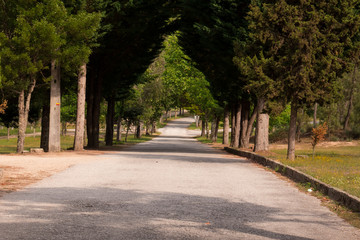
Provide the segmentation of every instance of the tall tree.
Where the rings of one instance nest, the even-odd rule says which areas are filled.
[[[112,99],[118,100],[117,91],[121,91],[122,87],[129,89],[139,78],[145,71],[158,54],[161,48],[164,35],[168,32],[173,30],[173,23],[170,18],[173,16],[174,8],[173,1],[164,0],[146,1],[129,1],[126,0],[114,2],[106,8],[106,15],[103,22],[106,33],[100,41],[100,46],[90,58],[89,69],[89,81],[87,87],[87,117],[88,147],[93,148],[98,148],[99,144],[99,106],[102,95],[108,100]]]
[[[8,12],[13,13],[14,8],[18,10],[17,14],[11,14],[16,19],[7,19],[7,28],[0,33],[1,51],[1,62],[3,73],[7,83],[4,87],[8,87],[18,94],[19,128],[17,151],[19,153],[23,152],[24,146],[25,132],[27,124],[31,98],[38,77],[38,73],[47,68],[47,64],[54,55],[54,49],[56,49],[62,44],[61,39],[56,33],[56,28],[52,22],[48,19],[49,13],[46,9],[46,4],[38,3],[34,1],[28,1],[26,5],[20,1],[13,4],[2,3],[2,10],[10,8]],[[54,1],[50,0],[45,2],[51,5]]]
[[[288,142],[288,152],[287,156],[290,160],[295,158],[295,145],[297,110],[304,104],[313,104],[315,101],[319,103],[330,100],[337,93],[337,79],[342,73],[344,69],[342,59],[344,55],[344,47],[348,45],[350,39],[356,32],[358,28],[358,17],[354,12],[356,1],[352,0],[337,2],[307,0],[303,1],[291,1],[281,0],[276,2],[272,1],[252,2],[249,14],[251,37],[263,46],[260,53],[264,55],[266,62],[270,61],[271,74],[265,76],[276,81],[283,97],[291,103],[291,112]]]

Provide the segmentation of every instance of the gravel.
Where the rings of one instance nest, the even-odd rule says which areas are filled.
[[[162,129],[162,135],[149,142],[136,145],[123,151],[96,156],[99,160],[80,163],[60,173],[54,175],[15,193],[7,194],[0,199],[0,239],[166,239],[289,239],[294,240],[325,239],[339,240],[352,239],[360,239],[359,230],[346,223],[322,205],[318,199],[299,191],[291,184],[266,171],[245,159],[230,155],[197,142],[192,138],[198,132],[185,129],[193,119],[186,118],[171,122],[166,128]]]

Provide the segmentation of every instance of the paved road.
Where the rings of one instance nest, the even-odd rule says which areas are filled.
[[[22,191],[7,195],[0,200],[0,239],[126,239],[281,239],[298,240],[321,239],[343,240],[360,239],[359,231],[345,223],[321,205],[317,199],[300,192],[289,183],[243,159],[223,153],[196,142],[186,127],[192,119],[182,119],[171,123],[163,132],[162,136],[150,142],[137,145],[121,153],[112,153],[99,157],[99,161],[75,166],[66,171],[44,180]]]

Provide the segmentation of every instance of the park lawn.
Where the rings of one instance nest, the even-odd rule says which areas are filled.
[[[0,154],[5,154],[16,153],[17,139],[18,138],[12,138],[8,140],[6,139],[0,139]],[[32,148],[36,148],[40,146],[40,136],[35,136],[37,137],[26,137],[25,142],[24,150],[29,151],[31,147]],[[64,150],[73,147],[74,137],[75,136],[61,136],[61,149]]]
[[[7,129],[6,127],[2,127],[2,129],[0,126],[0,136],[7,136]],[[15,128],[11,129],[10,127],[10,135],[18,135],[18,128]],[[26,130],[27,135],[28,134],[32,134],[34,132],[32,128],[29,125]],[[38,127],[35,128],[36,132],[37,133],[41,132],[40,128]]]
[[[314,159],[312,157],[312,153],[311,146],[308,147],[310,148],[302,150],[297,150],[295,155],[308,155],[308,158],[297,158],[292,161],[286,159],[286,149],[276,150],[272,150],[276,155],[271,157],[289,166],[293,167],[322,181],[332,186],[343,190],[355,196],[360,197],[360,147],[358,146],[324,147],[317,147]]]

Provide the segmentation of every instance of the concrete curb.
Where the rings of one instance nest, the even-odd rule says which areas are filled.
[[[345,192],[337,188],[333,187],[314,178],[304,173],[289,166],[287,166],[281,163],[265,157],[255,154],[255,153],[238,150],[233,148],[225,147],[224,150],[232,154],[247,158],[253,161],[262,165],[270,168],[278,172],[292,180],[296,182],[303,183],[310,183],[313,188],[319,191],[328,196],[332,199],[342,204],[352,210],[356,212],[360,212],[360,199]]]

